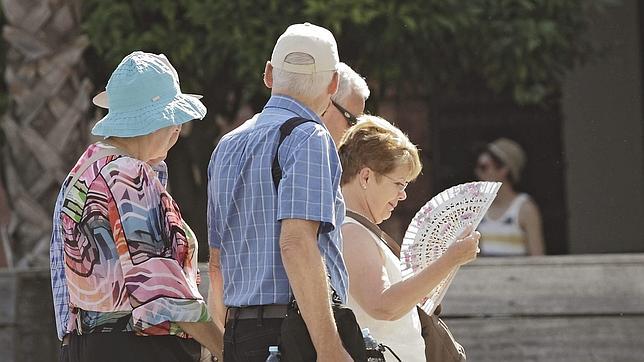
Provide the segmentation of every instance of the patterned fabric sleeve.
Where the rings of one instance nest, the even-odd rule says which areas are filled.
[[[333,181],[337,176],[330,158],[331,139],[320,126],[307,123],[295,129],[290,137],[286,138],[279,150],[284,177],[279,185],[278,196],[278,219],[301,219],[321,222],[320,233],[328,233],[336,227],[335,195]],[[315,130],[311,130],[314,126]]]
[[[129,296],[135,330],[148,334],[157,334],[154,329],[169,329],[171,334],[178,334],[178,326],[174,322],[201,322],[210,320],[205,303],[197,288],[196,241],[192,232],[182,218],[178,206],[165,190],[149,165],[130,158],[125,157],[114,161],[105,166],[101,173],[111,193],[111,199],[108,203],[110,223],[123,272],[125,286]]]

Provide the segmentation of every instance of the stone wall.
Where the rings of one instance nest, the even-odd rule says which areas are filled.
[[[463,343],[470,361],[640,361],[644,351],[642,340],[644,330],[644,254],[605,254],[600,255],[556,256],[520,258],[482,258],[460,269],[445,297],[442,316],[458,341]],[[57,361],[58,341],[56,336],[48,269],[25,271],[1,271],[0,277],[0,362]],[[199,289],[207,296],[208,284],[207,264],[201,264],[203,282]]]

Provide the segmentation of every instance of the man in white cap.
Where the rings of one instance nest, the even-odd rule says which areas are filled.
[[[339,62],[336,41],[327,29],[307,23],[291,25],[278,39],[270,60],[266,64],[264,82],[273,92],[262,112],[222,138],[212,155],[208,172],[208,216],[210,253],[211,307],[221,320],[225,319],[224,356],[226,361],[265,361],[270,346],[284,346],[281,327],[291,302],[295,299],[306,326],[319,361],[352,361],[351,357],[343,346],[332,313],[329,291],[333,290],[341,302],[346,302],[348,285],[347,271],[341,254],[342,249],[340,232],[345,210],[340,188],[341,167],[333,139],[319,117],[331,105],[330,98],[338,88],[337,66]],[[291,128],[288,137],[282,137],[280,126],[291,124],[292,119],[307,120]],[[293,360],[286,349],[281,351],[283,360]]]

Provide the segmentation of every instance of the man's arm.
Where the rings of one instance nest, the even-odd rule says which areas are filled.
[[[285,219],[281,221],[280,247],[282,260],[293,292],[317,353],[317,361],[353,361],[342,345],[332,313],[329,292],[329,286],[325,269],[317,244],[317,233],[319,222],[295,219]]]
[[[221,271],[220,256],[220,250],[216,248],[210,247],[209,272],[209,280],[208,303],[209,311],[214,322],[223,330],[225,325],[225,318],[226,310],[223,297],[223,279]]]

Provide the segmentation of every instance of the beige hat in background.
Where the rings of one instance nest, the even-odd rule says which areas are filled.
[[[514,182],[518,182],[520,179],[521,173],[526,161],[525,153],[518,143],[506,138],[500,138],[490,143],[487,146],[488,151],[492,153],[506,165],[510,170]]]
[[[322,27],[308,23],[302,24],[294,24],[288,27],[284,33],[278,39],[273,50],[271,60],[271,65],[275,68],[281,69],[289,72],[301,74],[311,74],[328,71],[335,71],[339,62],[339,59],[336,40],[330,31]],[[307,54],[314,58],[314,64],[291,64],[284,61],[289,54],[297,52]]]

